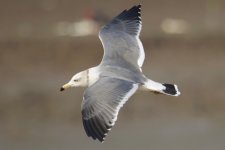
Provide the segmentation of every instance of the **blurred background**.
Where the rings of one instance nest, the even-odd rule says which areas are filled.
[[[225,136],[225,17],[225,0],[152,0],[130,1],[80,0],[0,0],[0,82],[0,150],[67,150],[86,149],[90,148],[94,150],[111,149],[123,149],[184,150],[225,150],[224,140]],[[144,92],[137,92],[127,103],[121,111],[116,124],[108,136],[104,144],[94,141],[86,136],[82,125],[80,109],[84,88],[70,89],[64,92],[59,92],[60,87],[69,80],[76,73],[96,65],[101,61],[103,50],[98,35],[99,28],[105,23],[125,9],[140,3],[142,4],[142,15],[143,25],[141,36],[146,54],[146,59],[142,69],[149,78],[162,82],[177,83],[182,94],[178,97],[172,97]]]

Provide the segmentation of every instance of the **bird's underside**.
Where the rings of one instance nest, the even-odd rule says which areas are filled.
[[[143,47],[139,37],[142,25],[141,18],[141,5],[138,5],[124,11],[114,18],[104,26],[102,28],[99,33],[99,37],[102,43],[104,50],[103,58],[100,65],[81,72],[73,76],[71,80],[61,88],[61,91],[69,87],[88,86],[84,93],[84,95],[81,107],[83,124],[85,131],[88,137],[91,137],[95,140],[104,141],[107,134],[116,122],[119,111],[125,103],[138,89],[142,89],[156,93],[160,93],[173,96],[178,96],[180,93],[176,85],[164,83],[159,83],[146,78],[141,69],[145,58],[145,55]]]
[[[140,12],[141,5],[137,5],[128,10],[125,10],[113,19],[103,27],[99,33],[99,36],[104,48],[104,54],[100,66],[110,66],[118,69],[117,75],[119,71],[119,77],[117,77],[116,73],[110,73],[102,77],[94,84],[87,89],[84,94],[84,99],[82,105],[82,110],[83,124],[86,132],[88,136],[103,142],[105,137],[109,131],[115,123],[119,110],[128,99],[135,93],[139,86],[137,82],[138,81],[128,80],[129,78],[127,73],[123,73],[119,68],[128,68],[130,72],[134,71],[135,72],[139,71],[144,61],[144,50],[139,38],[141,27],[141,16]],[[121,75],[121,73],[125,74],[127,75]]]

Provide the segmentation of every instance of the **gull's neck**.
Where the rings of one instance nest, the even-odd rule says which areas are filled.
[[[98,67],[92,67],[94,68],[90,68],[85,71],[87,71],[87,75],[86,77],[87,79],[86,78],[87,82],[87,86],[91,86],[93,84],[99,79],[99,75],[100,75]]]

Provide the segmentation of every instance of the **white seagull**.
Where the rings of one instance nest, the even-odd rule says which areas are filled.
[[[127,10],[125,10],[100,29],[99,36],[104,49],[104,53],[102,61],[98,66],[85,70],[74,75],[69,82],[61,87],[61,91],[70,87],[87,87],[84,93],[82,104],[81,104],[83,125],[88,137],[92,137],[95,141],[97,139],[102,142],[104,141],[107,134],[116,122],[118,113],[120,109],[127,100],[139,89],[150,91],[156,93],[160,93],[173,96],[177,96],[181,94],[175,84],[159,83],[147,78],[142,72],[141,68],[143,64],[145,56],[144,49],[139,37],[142,25],[141,18],[141,5],[137,5]]]

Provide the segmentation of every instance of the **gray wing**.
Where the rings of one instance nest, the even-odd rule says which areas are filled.
[[[101,64],[104,65],[108,65],[121,66],[122,62],[124,64],[127,64],[122,61],[125,61],[129,63],[133,66],[137,68],[142,67],[144,61],[145,55],[144,51],[143,46],[139,38],[139,36],[141,29],[142,25],[141,20],[141,5],[137,5],[128,10],[125,10],[120,14],[113,19],[103,27],[99,33],[99,37],[103,45],[104,51],[104,55]]]
[[[119,79],[107,77],[103,77],[98,80],[98,81],[88,88],[86,90],[84,94],[84,98],[82,102],[82,113],[83,125],[86,132],[87,136],[92,137],[94,140],[97,139],[102,142],[103,142],[105,137],[114,124],[117,119],[117,116],[120,109],[127,100],[135,93],[138,88],[138,84],[131,82]]]

